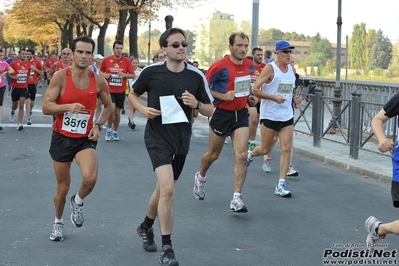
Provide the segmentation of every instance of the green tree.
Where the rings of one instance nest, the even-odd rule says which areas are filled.
[[[370,54],[370,58],[369,69],[375,69],[379,68],[383,69],[387,69],[392,58],[392,44],[389,39],[388,37],[384,36],[382,31],[383,30],[379,29],[374,36],[373,44],[371,48]]]
[[[393,77],[399,77],[399,43],[396,43],[393,47],[393,53],[388,70],[387,76],[392,78]]]
[[[265,42],[271,40],[280,40],[284,39],[284,33],[280,30],[272,28],[271,29],[265,30],[266,29],[261,29],[259,32],[259,41],[261,42]]]
[[[193,58],[194,54],[194,50],[195,46],[194,43],[195,35],[192,31],[186,30],[185,32],[186,36],[186,40],[188,43],[187,50],[186,48],[186,53],[187,57],[191,60]]]
[[[11,46],[4,38],[3,34],[0,34],[0,48],[5,49],[9,48]],[[0,12],[0,33],[2,33],[5,26],[6,17],[4,13]]]
[[[371,56],[370,57],[371,47],[372,47],[375,34],[375,30],[373,29],[369,29],[366,36],[366,50],[365,61],[365,65],[367,66],[369,65]]]
[[[364,44],[367,43],[366,36],[366,24],[364,23],[359,23],[361,24],[356,24],[354,25],[351,39],[349,41],[349,58],[350,68],[360,70],[365,69],[367,65],[366,66],[367,58],[366,56],[367,52],[367,46]]]
[[[237,26],[233,20],[211,19],[209,22],[209,27],[208,29],[202,24],[198,42],[201,49],[195,52],[195,58],[199,60],[200,64],[205,67],[210,65],[214,62],[222,58],[225,54],[229,53],[228,48],[229,43],[228,42],[229,37],[232,33],[237,31]]]
[[[320,34],[318,33],[312,38],[311,43],[309,50],[309,55],[307,59],[306,60],[307,65],[310,66],[315,66],[320,68],[325,66],[328,60],[333,58],[333,53],[330,42],[325,38],[321,38]]]
[[[158,30],[151,30],[151,34],[149,34],[149,31],[146,31],[142,33],[142,34],[138,36],[138,57],[142,59],[146,58],[148,61],[148,45],[150,42],[150,60],[153,55],[160,50],[159,44],[158,42],[159,38],[162,33]]]
[[[251,39],[252,35],[252,26],[250,21],[242,21],[239,26],[238,30],[243,32],[248,35],[250,41],[252,38]]]

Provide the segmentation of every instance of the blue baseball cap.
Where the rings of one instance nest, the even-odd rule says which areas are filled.
[[[290,45],[287,41],[282,40],[276,43],[276,49],[275,49],[276,51],[286,49],[295,49],[295,47]]]

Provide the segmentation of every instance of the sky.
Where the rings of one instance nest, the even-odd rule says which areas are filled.
[[[284,32],[293,32],[313,36],[319,33],[323,38],[327,38],[332,43],[337,43],[337,34],[338,0],[293,0],[277,1],[259,0],[259,28],[268,29],[273,28],[278,29]],[[341,0],[342,34],[342,43],[344,43],[346,35],[350,38],[354,24],[366,23],[366,30],[373,29],[377,30],[381,29],[384,35],[388,37],[394,45],[399,39],[399,0],[381,0],[377,1],[365,0]],[[190,9],[176,8],[172,10],[168,9],[161,9],[158,13],[159,17],[159,21],[152,21],[151,28],[154,29],[165,30],[165,24],[164,19],[166,15],[172,15],[174,18],[173,26],[189,30],[193,30],[195,25],[199,23],[199,19],[204,18],[211,17],[213,12],[218,11],[234,15],[235,21],[239,24],[243,20],[252,21],[252,14],[253,0],[210,0],[202,2],[194,9]],[[149,29],[147,23],[139,27],[139,34]]]

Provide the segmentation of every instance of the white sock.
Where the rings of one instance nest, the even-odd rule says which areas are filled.
[[[75,204],[80,205],[82,205],[83,201],[84,200],[80,198],[78,194],[78,192],[75,196],[74,200]]]
[[[284,179],[279,179],[279,184],[285,183],[287,181]]]
[[[199,172],[198,174],[198,178],[200,181],[204,181],[205,183],[206,179],[206,176],[204,177],[201,176]]]
[[[250,152],[248,152],[248,157],[246,158],[250,159],[254,159],[253,158],[250,154]]]
[[[241,193],[235,192],[234,191],[233,198],[236,198],[241,197]]]
[[[63,218],[59,219],[55,217],[54,223],[62,223],[63,225],[64,221],[63,223]]]
[[[255,140],[249,140],[250,145],[251,144],[254,144],[255,142]]]

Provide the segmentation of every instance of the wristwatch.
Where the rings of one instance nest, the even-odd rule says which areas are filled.
[[[102,125],[100,123],[96,123],[95,126],[98,126],[100,132],[102,129]]]
[[[197,101],[197,107],[194,109],[198,109],[196,110],[200,109],[202,103],[199,101]]]

